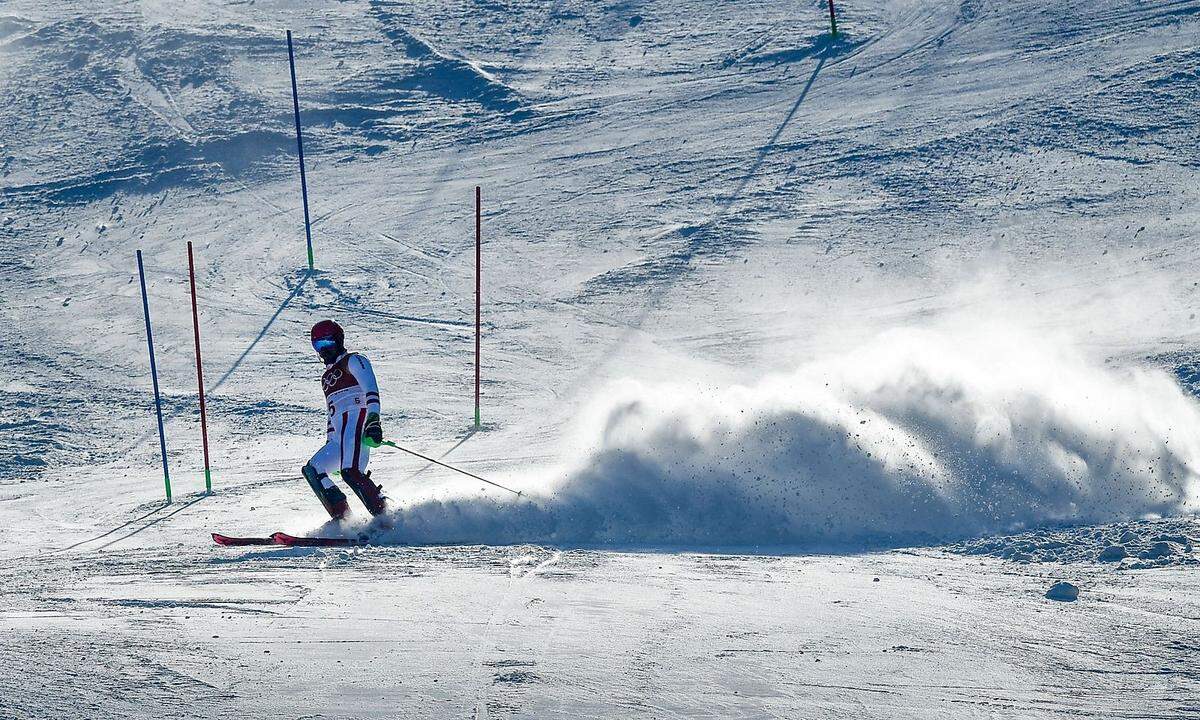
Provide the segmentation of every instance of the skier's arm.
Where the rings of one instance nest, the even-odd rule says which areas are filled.
[[[361,355],[354,355],[349,362],[353,375],[357,379],[365,394],[368,413],[380,414],[381,410],[380,396],[377,381],[369,361]]]
[[[367,416],[363,430],[364,436],[363,442],[372,447],[378,447],[383,441],[383,433],[379,414],[381,407],[377,382],[370,364],[366,358],[360,355],[356,355],[351,358],[350,368],[365,393]]]

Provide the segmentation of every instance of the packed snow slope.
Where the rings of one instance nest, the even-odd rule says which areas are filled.
[[[1051,523],[1105,521],[1194,511],[1197,497],[1197,407],[1169,375],[1187,375],[1196,333],[1197,3],[847,3],[833,41],[818,3],[433,4],[396,2],[224,5],[141,2],[88,6],[10,2],[2,14],[3,252],[5,438],[0,464],[10,497],[35,506],[85,485],[97,508],[156,496],[157,456],[133,250],[145,252],[177,493],[195,492],[199,453],[184,242],[195,243],[217,486],[255,504],[262,486],[302,499],[296,469],[318,444],[323,423],[305,331],[314,319],[336,317],[379,368],[390,434],[432,453],[465,439],[471,411],[473,185],[483,187],[485,253],[484,421],[452,457],[530,489],[530,501],[509,503],[439,472],[402,480],[410,460],[378,453],[376,465],[411,521],[396,540],[681,543],[911,542]],[[306,275],[283,26],[295,32],[319,273]]]
[[[0,718],[539,717],[1198,717],[1196,510],[1200,499],[1200,250],[1200,1],[1076,0],[839,0],[839,38],[829,38],[825,0],[411,1],[216,2],[7,0],[0,5],[0,351]],[[384,448],[370,462],[396,508],[374,546],[346,551],[213,547],[207,533],[356,532],[366,518],[329,528],[298,469],[323,441],[325,420],[309,326],[334,317],[380,377],[386,434],[403,445],[523,491],[520,498]],[[194,245],[215,494],[204,495],[185,244]],[[165,506],[135,253],[144,252],[175,502]],[[317,272],[307,272],[284,29],[294,33]],[[474,186],[483,193],[483,429],[473,424]],[[1058,579],[1080,586],[1075,603],[1043,597]]]

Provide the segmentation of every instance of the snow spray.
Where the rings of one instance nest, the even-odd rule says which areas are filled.
[[[393,539],[399,542],[527,542],[614,545],[891,547],[941,541],[1043,525],[1093,523],[1184,512],[1195,506],[1200,468],[1200,409],[1163,370],[1109,367],[1038,334],[992,324],[985,326],[902,328],[885,331],[863,345],[745,385],[696,389],[694,385],[623,382],[604,392],[605,400],[593,406],[585,430],[592,448],[544,489],[525,491],[525,499],[462,498],[424,501],[402,510]]]

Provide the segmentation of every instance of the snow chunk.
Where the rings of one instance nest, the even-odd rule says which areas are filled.
[[[1179,553],[1173,543],[1162,541],[1152,543],[1149,547],[1138,554],[1138,559],[1156,559],[1168,557]]]
[[[1072,602],[1078,599],[1079,591],[1079,587],[1067,581],[1062,581],[1055,584],[1045,593],[1045,597],[1052,600],[1067,602]]]
[[[1124,570],[1196,564],[1198,560],[1193,553],[1195,542],[1191,535],[1197,531],[1197,521],[1191,518],[1172,518],[1157,520],[1143,520],[1105,525],[1042,529],[1025,533],[976,539],[949,546],[949,550],[971,555],[982,555],[1022,562],[1087,563],[1120,563],[1118,568]]]

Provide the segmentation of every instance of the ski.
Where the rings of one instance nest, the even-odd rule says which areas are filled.
[[[300,537],[281,532],[276,532],[270,536],[264,537],[236,537],[228,536],[218,533],[211,533],[212,538],[216,544],[229,547],[248,546],[321,547],[358,546],[367,544],[368,540],[364,537],[357,538],[343,537]]]
[[[224,546],[243,546],[266,545],[272,545],[276,544],[272,537],[234,537],[228,536],[218,533],[211,533],[212,538],[216,544]]]
[[[367,544],[367,538],[363,537],[358,538],[342,537],[300,537],[292,536],[282,532],[276,532],[270,537],[274,544],[291,547],[324,547],[357,546]]]

